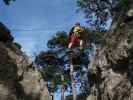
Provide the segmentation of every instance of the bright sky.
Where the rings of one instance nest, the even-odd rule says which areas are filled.
[[[46,0],[17,0],[9,6],[6,6],[3,2],[3,0],[0,0],[0,22],[2,22],[11,30],[12,34],[15,38],[15,42],[16,41],[22,45],[23,49],[28,55],[33,57],[33,56],[35,52],[39,52],[41,50],[46,50],[47,48],[46,43],[47,45],[47,40],[52,36],[58,31],[62,31],[64,30],[68,32],[75,22],[81,22],[82,25],[85,25],[85,20],[82,13],[76,13],[76,8],[77,10],[76,4],[76,0],[50,0],[52,1]],[[60,99],[60,95],[56,93],[55,100],[59,100]]]
[[[76,0],[50,0],[52,1],[46,0],[17,0],[9,6],[4,5],[3,0],[0,0],[0,21],[4,23],[11,31],[14,37],[15,37],[15,41],[19,42],[22,45],[23,49],[28,55],[33,56],[33,55],[36,51],[45,50],[46,50],[47,47],[46,46],[47,40],[54,34],[58,31],[63,31],[61,30],[69,31],[73,24],[78,21],[82,23],[83,26],[85,24],[85,20],[83,16],[83,14],[76,13],[76,8],[77,10],[76,4]]]

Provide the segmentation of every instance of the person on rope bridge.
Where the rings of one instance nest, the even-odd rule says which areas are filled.
[[[72,26],[72,29],[70,30],[69,37],[69,43],[68,47],[70,51],[75,45],[79,44],[80,46],[80,50],[81,50],[85,49],[83,47],[83,40],[81,38],[82,33],[84,30],[80,25],[80,24],[78,21],[73,28]]]

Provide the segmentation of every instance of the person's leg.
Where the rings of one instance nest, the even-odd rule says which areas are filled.
[[[80,40],[80,50],[81,50],[85,49],[83,47],[83,40]]]
[[[69,49],[71,49],[73,45],[73,43],[71,41],[68,46]]]
[[[73,49],[71,48],[75,45],[76,41],[76,36],[73,34],[71,37],[70,44],[69,42],[68,48],[71,49]]]

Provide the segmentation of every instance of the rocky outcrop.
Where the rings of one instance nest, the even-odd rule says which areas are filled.
[[[5,38],[4,32],[8,32],[10,31],[5,31],[0,25],[0,32],[3,32],[1,36],[0,37],[1,38],[0,43],[0,100],[51,100],[48,92],[47,87],[40,73],[36,68],[37,68],[33,63],[31,59],[23,52],[20,50],[21,48],[19,44],[15,43],[13,43],[13,40],[9,41],[4,41],[6,40],[10,40],[10,38]],[[2,40],[3,39],[5,40]]]
[[[133,100],[133,55],[133,10],[133,2],[132,0],[128,0],[130,1],[128,8],[124,9],[126,10],[121,9],[120,11],[116,12],[115,11],[114,20],[110,29],[106,35],[105,37],[106,39],[106,44],[102,47],[98,49],[95,59],[93,62],[94,73],[89,73],[90,87],[90,92],[88,98],[87,96],[87,100]]]
[[[14,38],[13,37],[11,34],[10,30],[2,23],[0,21],[0,41],[5,42],[9,41],[13,41]]]

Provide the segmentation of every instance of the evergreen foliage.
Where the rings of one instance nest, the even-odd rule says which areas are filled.
[[[3,0],[6,5],[10,5],[11,2],[16,0]]]
[[[65,86],[65,90],[69,89],[67,88],[72,88],[71,86],[70,69],[70,56],[67,52],[67,49],[69,41],[69,37],[67,33],[63,31],[59,31],[61,32],[57,32],[55,36],[54,36],[48,41],[47,45],[49,49],[48,51],[44,51],[40,52],[40,54],[36,57],[36,61],[35,61],[40,67],[41,65],[43,70],[42,72],[45,80],[49,82],[49,87],[50,91],[54,91],[54,92],[58,90],[61,85],[64,84]],[[74,49],[75,54],[74,52],[73,57],[73,62],[75,66],[74,68],[75,72],[75,76],[74,77],[78,84],[79,83],[84,84],[86,83],[82,83],[82,80],[85,80],[81,77],[84,76],[85,72],[82,71],[83,67],[88,67],[89,59],[89,51],[90,53],[92,46],[91,48],[91,43],[95,43],[97,45],[101,45],[104,40],[103,35],[104,37],[104,33],[100,33],[97,31],[92,31],[88,28],[86,28],[85,27],[84,32],[80,33],[82,34],[81,37],[85,42],[85,52],[84,56],[80,54],[79,50],[77,45]],[[64,77],[64,82],[62,83],[61,79],[61,75],[65,76]],[[83,85],[81,86],[86,86],[87,85]],[[85,91],[82,92],[85,93]],[[87,87],[83,87],[85,88]]]

